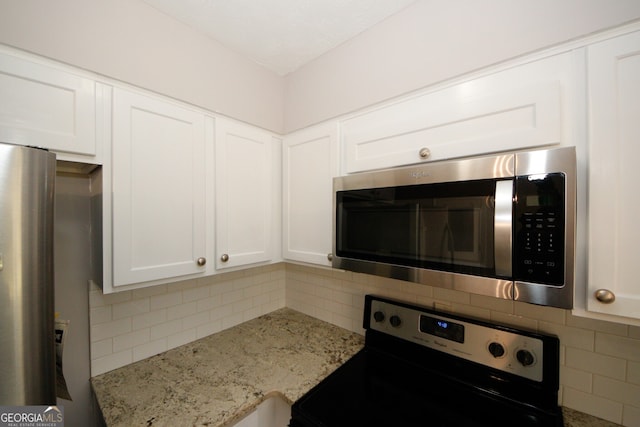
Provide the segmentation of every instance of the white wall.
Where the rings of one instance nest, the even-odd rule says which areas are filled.
[[[283,126],[283,78],[268,70],[226,49],[221,45],[163,14],[139,0],[45,0],[0,0],[0,42],[161,93],[234,118],[280,133]]]
[[[377,103],[470,71],[596,31],[640,18],[640,2],[636,0],[448,0],[421,0],[394,16],[284,78],[228,50],[218,43],[168,17],[140,0],[87,1],[83,0],[0,0],[0,42],[152,90],[279,133],[288,132]]]
[[[640,18],[640,0],[481,0],[418,0],[415,4],[287,76],[285,92],[285,131],[288,132],[386,100],[474,70],[596,31]]]

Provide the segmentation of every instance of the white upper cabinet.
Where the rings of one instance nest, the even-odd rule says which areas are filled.
[[[589,158],[588,201],[588,228],[589,238],[587,311],[640,319],[640,281],[638,277],[638,243],[640,239],[640,199],[636,196],[640,179],[640,31],[591,45],[588,49]],[[599,291],[600,301],[595,295]]]
[[[156,280],[205,274],[206,256],[206,149],[207,137],[204,114],[168,100],[115,88],[113,93],[112,160],[112,223],[113,287]],[[213,137],[211,129],[208,136]]]
[[[576,88],[574,52],[569,52],[453,84],[445,85],[422,94],[374,109],[341,122],[343,158],[343,174],[443,159],[562,143],[570,139],[571,128],[569,124],[575,115],[571,101]]]
[[[46,148],[60,154],[57,158],[78,160],[71,156],[77,154],[93,156],[97,155],[96,142],[96,85],[94,81],[52,66],[0,52],[0,141]],[[88,162],[95,162],[95,159],[82,159]]]
[[[332,248],[332,227],[333,209],[332,178],[338,174],[337,161],[337,123],[329,123],[302,130],[288,135],[284,138],[283,155],[283,255],[285,259],[312,263],[331,267],[330,255]]]
[[[280,202],[274,190],[273,178],[277,171],[274,170],[274,136],[265,130],[223,118],[217,118],[215,129],[215,212],[216,268],[221,269],[269,261],[273,258],[273,236],[274,204]]]

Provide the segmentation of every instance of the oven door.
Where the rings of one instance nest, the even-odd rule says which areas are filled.
[[[562,427],[562,416],[558,413],[551,414],[531,409],[515,403],[504,402],[489,393],[482,393],[451,378],[441,378],[416,366],[365,348],[291,406],[292,416],[289,427],[352,427],[356,426],[379,427],[399,426],[408,427],[509,427],[517,426]]]

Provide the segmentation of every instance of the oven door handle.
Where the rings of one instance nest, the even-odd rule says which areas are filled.
[[[495,268],[496,275],[502,277],[512,277],[512,233],[513,223],[512,219],[513,213],[513,180],[496,180],[495,197],[494,236],[494,246]]]

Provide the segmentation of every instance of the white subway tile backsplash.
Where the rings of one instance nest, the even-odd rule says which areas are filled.
[[[487,319],[491,317],[491,311],[485,308],[475,307],[470,305],[458,304],[452,304],[452,311],[456,313],[468,316]],[[419,303],[420,305],[420,301],[416,301]]]
[[[600,354],[572,347],[566,347],[565,356],[565,362],[566,366],[620,380],[624,380],[626,375],[626,366],[627,362],[623,359]]]
[[[182,331],[182,319],[176,319],[170,321],[164,322],[161,324],[156,325],[149,328],[149,339],[154,340],[172,335],[178,333]]]
[[[620,424],[622,420],[623,404],[615,401],[571,388],[565,386],[563,389],[562,404],[579,411],[581,411],[612,422]]]
[[[519,302],[514,302],[514,314],[525,317],[535,319],[544,319],[545,322],[556,323],[561,325],[565,325],[565,316],[566,310],[550,307],[541,306]]]
[[[591,393],[592,391],[593,378],[593,374],[582,370],[570,368],[565,366],[561,370],[560,375],[560,379],[561,383],[567,386],[580,391]]]
[[[167,338],[162,338],[160,339],[143,344],[137,346],[133,348],[133,362],[138,361],[165,351],[168,349],[167,344]]]
[[[119,352],[124,350],[133,348],[142,343],[146,343],[150,340],[149,335],[149,329],[143,329],[135,331],[125,334],[119,335],[113,338],[113,352]]]
[[[280,298],[282,299],[273,299],[268,303],[265,304],[261,307],[263,308],[262,313],[265,314],[279,309],[285,307],[286,302],[285,298]]]
[[[508,325],[512,325],[518,327],[536,330],[538,329],[538,321],[535,319],[519,316],[518,315],[499,312],[491,311],[491,320],[495,322]]]
[[[91,342],[99,341],[128,333],[132,330],[132,325],[131,318],[126,318],[90,326]]]
[[[160,285],[142,288],[131,291],[133,299],[139,299],[152,296],[159,295],[166,293],[169,285],[164,285]]]
[[[605,333],[623,336],[627,336],[629,326],[627,325],[603,321],[581,317],[574,316],[569,312],[567,312],[566,325],[586,329],[590,329],[599,332],[605,332]]]
[[[217,295],[221,295],[225,293],[230,292],[234,290],[234,284],[232,280],[224,280],[226,281],[222,281],[218,282],[211,286],[210,291],[211,296]]]
[[[223,306],[220,306],[215,309],[208,312],[209,314],[209,320],[212,321],[218,320],[232,315],[233,313],[233,306],[231,305],[227,305]]]
[[[182,292],[172,292],[164,294],[151,296],[149,299],[150,303],[150,310],[156,310],[169,307],[178,305],[182,303]]]
[[[201,300],[210,297],[210,286],[206,285],[204,286],[198,287],[186,290],[182,292],[183,296],[183,302],[191,302]]]
[[[96,358],[92,356],[91,367],[91,375],[95,376],[129,364],[133,363],[133,351],[130,349],[124,351],[111,354]]]
[[[640,385],[640,363],[638,362],[633,362],[629,361],[628,363],[627,376],[626,380],[631,383]]]
[[[274,310],[264,311],[264,307],[259,305],[254,305],[253,307],[247,310],[243,311],[243,322],[245,322],[251,320],[269,312]]]
[[[473,306],[494,311],[510,314],[514,314],[514,302],[509,300],[505,300],[481,295],[470,295],[470,304]]]
[[[470,305],[470,294],[463,292],[442,288],[433,288],[433,298],[437,300],[443,300],[457,303],[461,304]]]
[[[91,357],[95,359],[103,357],[109,355],[113,353],[113,341],[112,337],[107,339],[91,343]]]
[[[633,384],[598,375],[594,375],[593,394],[636,407],[640,409],[640,385]]]
[[[135,315],[149,312],[150,308],[149,302],[149,298],[141,298],[111,305],[113,312],[113,318],[114,320],[123,318],[127,317],[131,317]]]
[[[233,290],[222,294],[222,304],[224,305],[239,301],[243,299],[243,291],[244,290],[241,289],[237,290]]]
[[[188,329],[195,328],[200,325],[208,323],[210,319],[209,311],[203,311],[187,316],[182,319],[182,329]]]
[[[255,307],[259,307],[270,302],[270,297],[268,294],[262,293],[264,294],[257,295],[251,298],[253,306]]]
[[[640,408],[633,407],[626,404],[623,409],[623,418],[622,425],[626,427],[635,427],[640,426]]]
[[[182,330],[181,332],[171,335],[167,337],[167,348],[170,349],[175,348],[180,346],[197,340],[196,333],[196,328],[186,330]]]
[[[100,306],[90,309],[90,324],[94,325],[111,321],[112,319],[112,306]]]
[[[222,325],[220,320],[209,322],[196,327],[196,339],[202,338],[222,330]]]
[[[96,375],[189,342],[283,307],[285,303],[285,270],[283,265],[256,268],[244,271],[237,271],[195,280],[191,280],[118,293],[104,296],[97,286],[92,287],[90,294],[92,357],[92,374]]]
[[[629,338],[616,336],[603,333],[596,333],[595,350],[596,352],[625,358],[632,361],[636,361],[640,362],[640,339]]]
[[[222,299],[220,295],[211,296],[203,298],[196,301],[196,311],[198,312],[207,311],[215,308],[220,306]]]
[[[161,324],[167,320],[167,309],[159,309],[161,310],[152,311],[145,313],[136,315],[131,318],[132,322],[133,330],[136,330],[150,327],[156,325]]]
[[[197,312],[197,301],[192,301],[192,302],[180,304],[180,305],[169,307],[167,309],[167,319],[168,321],[172,320],[179,319],[186,317]]]
[[[222,325],[221,331],[222,330],[227,329],[240,324],[243,322],[243,313],[239,312],[241,313],[235,313],[231,316],[227,316],[221,319]]]
[[[231,304],[232,306],[232,312],[235,313],[242,313],[246,311],[251,309],[253,306],[253,300],[250,298],[246,299],[243,299],[235,302]]]
[[[558,336],[562,345],[564,345],[590,351],[594,350],[595,331],[561,325],[544,321],[539,321],[539,330],[542,332],[553,334]]]
[[[103,294],[101,289],[94,289],[89,292],[89,298],[90,308],[94,308],[104,306],[108,306],[119,302],[123,302],[131,299],[131,292],[129,291],[121,292],[113,294]]]

